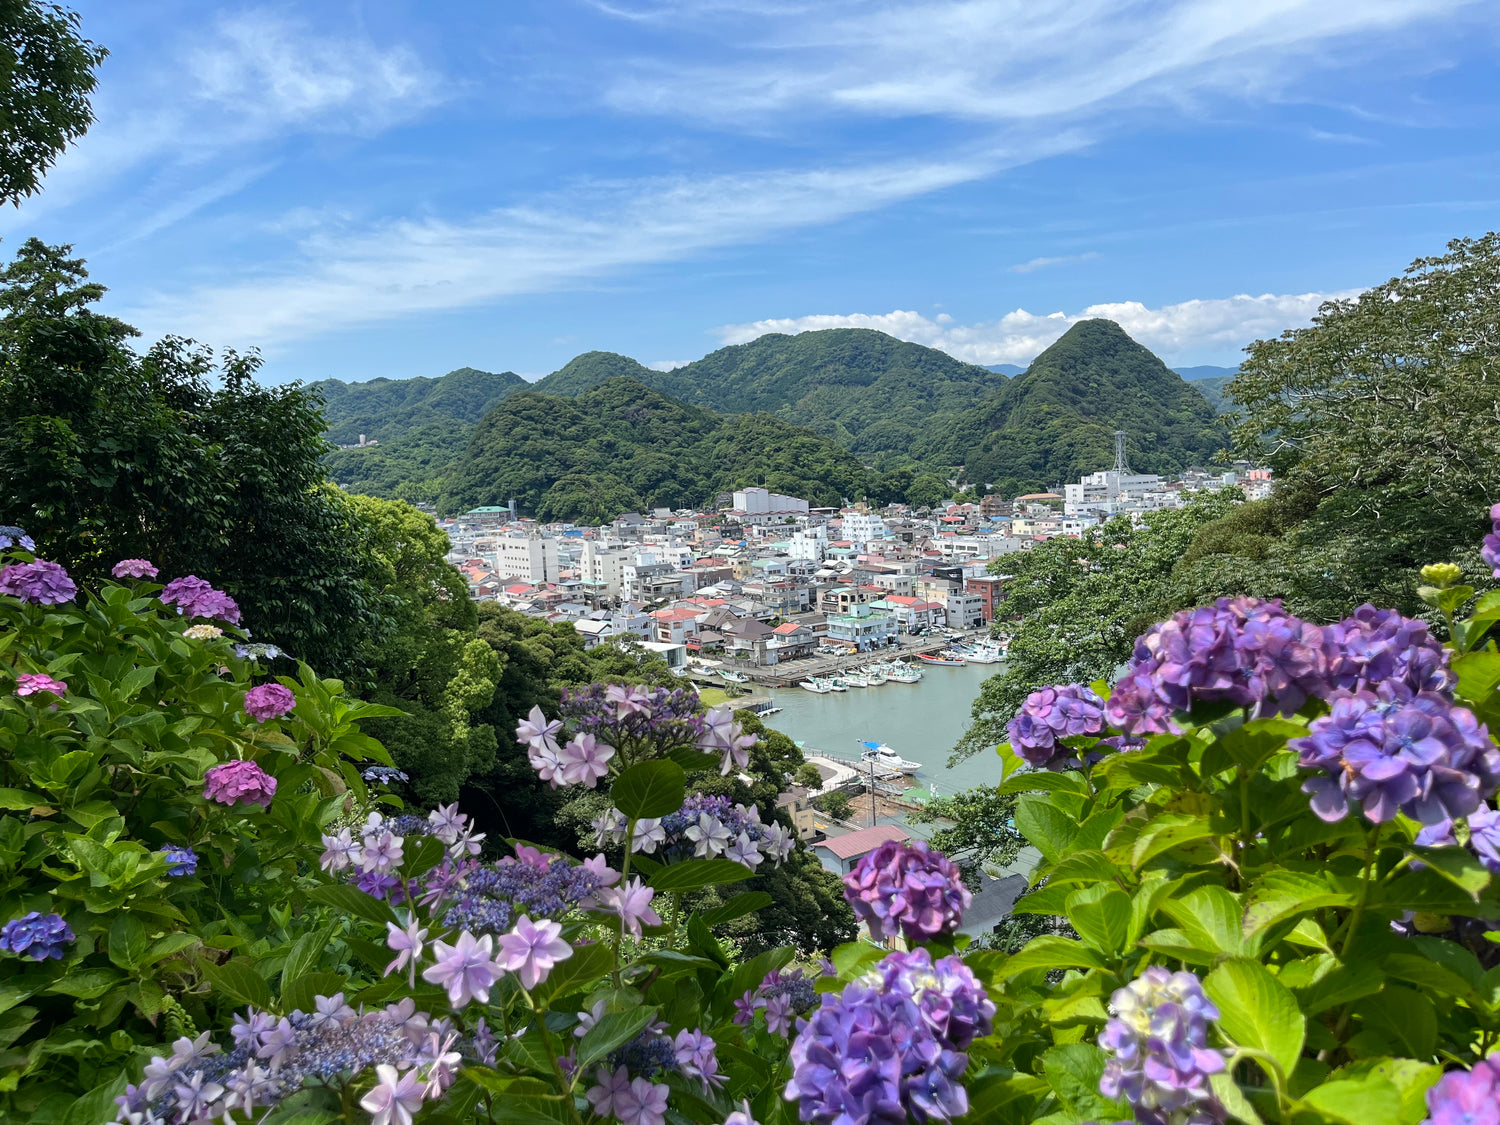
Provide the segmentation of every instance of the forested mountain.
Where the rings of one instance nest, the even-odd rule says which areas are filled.
[[[1019,365],[1002,363],[998,364],[984,365],[987,370],[1005,375],[1011,377],[1018,375],[1024,372],[1025,368]]]
[[[1080,475],[1109,467],[1113,462],[1114,430],[1127,431],[1130,465],[1139,471],[1166,473],[1209,462],[1228,444],[1228,432],[1206,397],[1110,320],[1094,319],[1076,323],[1026,370],[986,401],[965,414],[946,439],[926,448],[928,457],[963,464],[969,482],[995,484],[1004,495],[1077,479]]]
[[[722,413],[770,413],[829,437],[856,453],[871,455],[884,451],[908,452],[920,436],[941,434],[960,414],[1007,382],[1004,374],[960,361],[946,353],[865,329],[837,329],[792,335],[774,334],[716,351],[695,362],[669,372],[653,371],[614,353],[588,352],[535,385],[543,393],[574,395],[609,378],[624,374],[668,396]]]
[[[421,377],[398,380],[382,378],[352,384],[329,378],[311,385],[324,398],[329,440],[342,445],[357,442],[361,433],[385,442],[423,426],[445,422],[474,423],[509,395],[530,385],[512,372],[494,373],[463,367],[438,378]]]
[[[1234,412],[1236,406],[1226,398],[1225,390],[1239,370],[1237,367],[1226,367],[1206,365],[1173,369],[1183,378],[1191,382],[1204,395],[1219,414],[1229,414]]]
[[[756,483],[821,504],[835,504],[866,492],[870,476],[857,458],[828,440],[767,414],[748,414],[730,417],[670,399],[627,377],[617,377],[572,398],[527,391],[509,398],[477,424],[465,455],[450,471],[441,504],[446,511],[506,502],[514,496],[522,510],[541,519],[603,522],[626,510],[655,506],[681,507],[711,504],[718,492]]]

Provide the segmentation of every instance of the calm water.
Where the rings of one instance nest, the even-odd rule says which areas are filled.
[[[906,759],[924,763],[916,778],[925,786],[936,787],[939,795],[999,781],[999,761],[992,751],[983,751],[949,769],[944,762],[969,724],[971,706],[983,682],[1001,669],[1002,665],[967,665],[960,667],[924,667],[925,679],[914,685],[890,683],[877,687],[819,695],[796,688],[771,690],[770,695],[783,712],[769,717],[765,723],[803,744],[806,751],[820,749],[851,757],[859,752],[858,741],[884,741]]]

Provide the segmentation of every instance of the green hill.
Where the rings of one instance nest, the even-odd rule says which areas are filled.
[[[652,371],[623,356],[599,352],[586,353],[534,385],[542,393],[575,395],[610,378],[624,374],[668,396],[722,413],[770,413],[835,440],[848,449],[867,456],[884,451],[908,452],[923,435],[940,434],[968,409],[1006,383],[1004,374],[954,359],[946,353],[865,329],[838,329],[790,335],[774,334],[715,351],[695,362],[669,372]]]
[[[1113,463],[1113,431],[1126,431],[1130,463],[1137,471],[1166,473],[1209,462],[1228,442],[1227,430],[1206,397],[1110,320],[1097,319],[1079,322],[992,397],[966,414],[948,439],[931,447],[928,455],[963,464],[968,481],[996,484],[1004,494],[1075,480],[1084,474],[1107,468]]]
[[[630,509],[711,505],[717,493],[755,483],[823,505],[865,493],[870,479],[858,459],[828,440],[765,413],[728,417],[668,398],[627,377],[615,377],[572,398],[527,391],[510,397],[477,424],[464,456],[449,470],[440,505],[447,512],[516,499],[521,510],[544,520],[602,522]]]
[[[442,422],[474,423],[509,395],[530,385],[512,372],[494,373],[463,367],[438,378],[421,377],[398,380],[379,378],[365,382],[347,383],[330,378],[311,385],[323,395],[329,440],[342,445],[357,442],[361,433],[385,443],[419,427]]]

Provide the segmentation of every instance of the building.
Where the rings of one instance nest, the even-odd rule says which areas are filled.
[[[558,541],[554,538],[534,534],[525,536],[501,536],[495,542],[495,570],[500,576],[523,578],[534,584],[549,584],[557,582],[559,577]]]
[[[698,630],[698,619],[702,614],[701,609],[691,608],[657,610],[650,614],[654,626],[655,640],[662,643],[685,644],[696,637]]]
[[[795,515],[807,515],[809,511],[809,501],[770,492],[762,487],[754,487],[732,492],[732,508],[736,513],[756,517]],[[754,522],[765,522],[761,519]]]
[[[586,591],[597,596],[617,598],[623,594],[623,577],[625,565],[633,561],[634,549],[612,543],[589,540],[584,543],[578,562],[579,576]]]
[[[981,621],[985,624],[991,623],[996,615],[997,608],[1004,599],[1003,585],[1005,580],[998,576],[984,575],[965,578],[964,593],[978,596],[981,600]]]
[[[642,643],[642,648],[664,660],[670,669],[681,669],[686,668],[687,650],[685,645],[662,642],[649,642]]]
[[[864,651],[883,646],[896,638],[899,628],[897,619],[890,614],[872,612],[870,605],[856,605],[845,615],[829,615],[827,622],[827,636],[830,641],[850,645]]]
[[[910,839],[909,834],[897,825],[877,825],[872,827],[830,838],[815,846],[815,852],[825,868],[839,876],[847,875],[863,857],[887,841],[905,842]]]
[[[869,542],[886,538],[886,526],[884,520],[878,514],[856,511],[844,513],[841,534],[843,539],[848,540],[857,550],[867,550]]]
[[[786,810],[800,839],[807,841],[813,840],[817,834],[814,811],[809,800],[809,790],[801,786],[794,786],[777,798],[777,807]]]
[[[984,599],[981,595],[972,593],[954,593],[947,596],[945,604],[947,623],[950,628],[961,629],[972,629],[981,627],[985,623],[984,610]]]
[[[1064,485],[1064,516],[1076,516],[1091,512],[1113,514],[1131,500],[1139,500],[1147,493],[1160,490],[1162,482],[1157,474],[1135,474],[1114,470],[1109,470],[1086,475],[1077,483]]]

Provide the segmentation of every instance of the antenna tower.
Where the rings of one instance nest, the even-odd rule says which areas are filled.
[[[1115,443],[1115,460],[1114,471],[1123,474],[1130,474],[1126,453],[1126,431],[1115,431],[1114,435]]]

